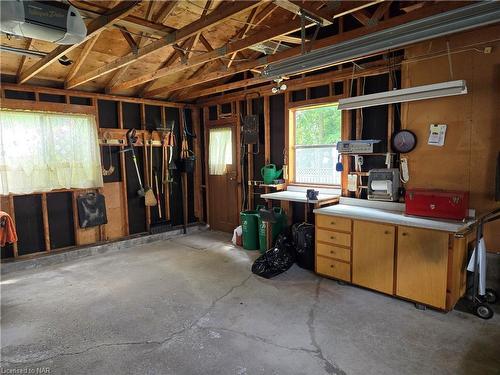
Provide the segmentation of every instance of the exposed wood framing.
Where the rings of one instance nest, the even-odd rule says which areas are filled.
[[[184,88],[200,84],[214,80],[279,61],[283,60],[290,57],[301,55],[301,47],[299,46],[260,59],[235,65],[225,71],[219,71],[207,74],[202,78],[180,81],[167,87],[159,87],[145,94],[146,97],[154,97],[166,92],[174,91],[180,88]],[[376,32],[390,28],[400,24],[423,18],[459,7],[461,3],[450,3],[446,2],[424,7],[414,12],[384,20],[375,25],[370,27],[370,32]],[[307,43],[306,48],[310,50],[314,50],[355,38],[366,34],[367,30],[365,26],[351,31]],[[243,87],[252,84],[248,81],[243,83]],[[255,84],[261,83],[260,78],[256,78]]]
[[[175,31],[173,28],[160,24],[152,22],[143,18],[131,15],[127,15],[126,17],[118,19],[113,22],[113,26],[124,27],[127,29],[145,33],[160,37],[166,36],[169,33]],[[79,7],[79,11],[84,17],[95,18],[101,16],[110,9],[109,6],[104,6],[102,2],[89,3],[85,1],[72,0],[73,4]]]
[[[87,36],[82,42],[71,45],[60,45],[44,57],[21,73],[17,83],[24,83],[47,67],[62,56],[77,47],[82,43],[92,38],[99,33],[105,28],[110,25],[118,19],[124,17],[134,10],[134,6],[127,2],[123,2],[105,13],[105,14],[92,21],[87,27]]]
[[[131,49],[132,53],[137,53],[139,48],[143,46],[145,42],[143,36],[146,33],[141,32],[136,42],[129,33],[125,34],[122,29],[121,31],[128,43]],[[117,70],[112,76],[106,85],[105,91],[109,93],[111,92],[113,86],[115,86],[122,78],[128,70],[129,65]],[[154,2],[151,1],[148,6],[146,13],[146,18],[148,21],[152,17],[153,7]],[[129,35],[129,38],[127,39],[126,35]],[[67,84],[68,80],[64,83]]]
[[[334,18],[330,15],[317,8],[317,5],[305,1],[303,2],[298,1],[282,0],[273,0],[273,3],[297,15],[301,13],[302,9],[322,23],[323,26],[331,25]]]
[[[217,12],[213,12],[202,19],[192,23],[172,33],[161,39],[155,41],[142,48],[135,54],[132,53],[117,59],[103,66],[74,79],[68,82],[65,88],[73,88],[94,79],[133,63],[153,53],[162,48],[179,42],[207,29],[217,25],[229,18],[249,10],[261,4],[256,1],[252,2],[246,1],[229,2],[224,6],[219,7]],[[136,84],[147,82],[143,81]]]
[[[89,54],[93,48],[98,39],[101,34],[102,31],[96,33],[93,37],[86,42],[84,47],[77,60],[73,63],[71,68],[66,78],[66,82],[67,81],[73,78],[78,72],[82,66],[86,59]]]
[[[353,76],[352,70],[345,69],[341,71],[328,72],[311,76],[302,77],[291,79],[287,81],[288,91],[317,86],[333,81],[338,81],[349,78]],[[200,99],[198,103],[226,102],[242,96],[246,92],[253,92],[258,93],[261,95],[272,95],[271,89],[274,87],[274,83],[262,86],[240,92],[237,92],[217,97]],[[388,72],[389,68],[386,61],[377,61],[372,63],[364,65],[365,70],[354,72],[354,78],[363,75],[374,75]]]
[[[178,63],[168,68],[160,69],[150,73],[145,74],[116,86],[116,89],[123,90],[141,84],[145,82],[163,77],[167,75],[177,73],[195,66],[206,63],[248,48],[252,46],[272,39],[277,36],[289,33],[300,29],[300,21],[296,20],[294,21],[287,21],[281,24],[260,32],[256,32],[243,39],[229,42],[225,45],[213,51],[193,57],[184,63]],[[155,90],[155,96],[157,91]],[[150,96],[148,93],[146,96]]]
[[[172,0],[174,1],[165,1],[162,6],[162,7],[158,13],[155,17],[154,22],[156,23],[163,24],[170,15],[176,6],[177,6],[178,2],[177,0]]]
[[[21,59],[16,75],[16,76],[18,80],[20,76],[24,69],[24,65],[27,59],[27,56],[25,55],[24,54],[21,58]],[[25,48],[27,50],[29,50],[33,43],[33,39],[32,38],[28,38],[26,41]]]
[[[141,103],[159,106],[163,106],[179,108],[185,107],[192,108],[196,108],[195,105],[170,102],[169,101],[130,97],[98,93],[74,90],[68,91],[68,90],[46,87],[27,85],[22,85],[10,83],[2,83],[1,87],[2,103],[6,100],[14,100],[12,99],[5,99],[5,90],[21,91],[28,92],[33,92],[38,95],[38,93],[46,93],[66,96],[69,92],[69,96],[74,97],[94,98],[101,99],[127,102],[134,103]],[[75,105],[78,107],[90,108],[90,106]],[[61,104],[63,103],[51,103],[45,102],[45,104]],[[33,101],[24,100],[22,102],[31,102]]]

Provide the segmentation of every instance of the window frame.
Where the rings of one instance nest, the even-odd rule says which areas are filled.
[[[287,184],[293,186],[327,188],[342,188],[342,182],[343,178],[341,175],[340,184],[303,183],[301,182],[296,182],[296,159],[295,161],[296,143],[295,133],[296,127],[296,111],[314,109],[318,108],[338,105],[338,101],[324,103],[299,106],[288,109],[288,143],[287,147],[288,165],[288,179]],[[340,140],[344,139],[344,111],[341,111],[340,130]],[[318,145],[317,147],[326,146],[327,145]],[[311,146],[304,146],[300,148],[306,148]]]

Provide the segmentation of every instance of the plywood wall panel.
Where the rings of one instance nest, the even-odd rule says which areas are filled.
[[[471,47],[469,46],[495,39],[500,33],[500,26],[493,26],[434,40],[416,45],[406,50],[406,57],[410,62],[402,64],[403,87],[408,87],[447,81],[454,79],[463,79],[467,81],[468,95],[419,101],[403,104],[403,127],[414,132],[418,138],[418,144],[415,150],[408,154],[410,173],[410,180],[406,187],[465,190],[470,191],[470,206],[482,213],[500,206],[499,202],[494,202],[494,177],[496,158],[500,148],[500,116],[498,111],[500,100],[500,46],[498,42]],[[448,124],[445,146],[441,147],[427,145],[429,126],[433,123]],[[491,224],[488,230],[487,245],[490,251],[500,251],[500,224]],[[447,47],[446,41],[452,50],[463,50],[451,55],[451,67],[446,53]],[[492,54],[485,54],[480,51],[483,46],[493,46]],[[430,58],[428,56],[445,52],[443,56]],[[417,64],[412,59],[420,59]]]
[[[106,226],[106,236],[108,240],[117,239],[126,236],[126,226],[125,219],[126,215],[125,208],[123,204],[124,200],[120,182],[104,183],[103,191],[106,201],[106,210],[108,222]]]

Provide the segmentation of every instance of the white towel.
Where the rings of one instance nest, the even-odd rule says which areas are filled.
[[[484,238],[481,238],[478,245],[479,249],[477,257],[477,261],[479,265],[478,270],[479,268],[479,295],[484,296],[486,292],[485,293],[486,285],[486,248]],[[474,249],[470,260],[467,267],[467,270],[472,272],[475,270],[474,263],[476,249]]]

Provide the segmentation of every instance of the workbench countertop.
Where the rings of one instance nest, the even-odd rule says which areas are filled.
[[[295,191],[285,190],[287,191],[282,191],[271,193],[264,194],[260,195],[261,198],[266,199],[297,202],[304,203],[320,203],[334,199],[340,198],[340,194],[325,194],[320,192],[318,195],[318,200],[307,200],[305,190],[304,192],[300,191]]]
[[[464,231],[468,227],[474,223],[473,219],[463,222],[425,218],[405,215],[402,211],[393,211],[377,208],[366,207],[343,204],[335,205],[316,209],[312,212],[316,214],[345,217],[348,218],[387,223],[412,227],[431,229],[455,233]]]

